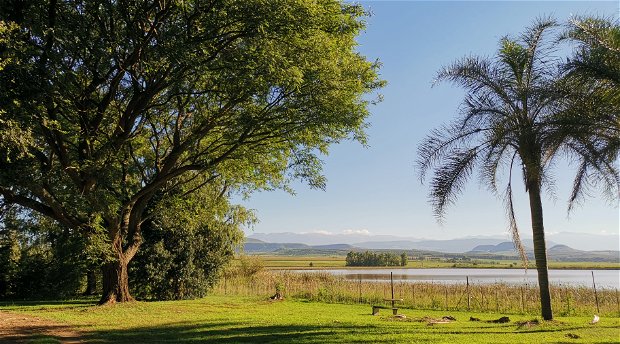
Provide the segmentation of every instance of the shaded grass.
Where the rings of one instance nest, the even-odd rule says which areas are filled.
[[[274,302],[255,297],[239,297],[211,296],[200,300],[160,302],[140,302],[99,307],[94,305],[74,304],[14,304],[0,309],[28,314],[68,324],[85,334],[85,342],[110,343],[178,343],[193,342],[216,343],[392,343],[558,343],[616,343],[620,335],[620,318],[602,318],[598,324],[591,326],[589,317],[560,317],[551,322],[543,322],[533,327],[519,326],[518,321],[532,320],[531,316],[510,316],[512,322],[504,324],[468,321],[470,315],[485,320],[497,319],[503,314],[402,309],[407,318],[403,320],[396,319],[385,313],[378,316],[370,316],[371,306],[365,305],[330,304],[297,300]],[[449,314],[458,320],[448,324],[429,325],[425,319],[442,317]]]

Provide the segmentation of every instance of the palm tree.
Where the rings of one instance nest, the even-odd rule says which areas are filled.
[[[460,115],[453,123],[434,130],[419,146],[418,167],[422,181],[430,169],[433,173],[429,196],[436,216],[441,220],[447,205],[453,203],[462,190],[466,181],[477,168],[483,182],[496,193],[504,196],[512,240],[526,262],[514,213],[512,191],[512,173],[515,168],[520,167],[529,200],[535,259],[538,278],[542,316],[546,321],[553,318],[550,298],[541,193],[543,188],[551,185],[552,177],[550,171],[554,161],[561,156],[568,156],[570,161],[585,162],[576,187],[588,184],[605,184],[613,190],[620,188],[618,173],[598,140],[573,137],[574,130],[567,130],[563,121],[572,103],[567,100],[558,60],[552,57],[555,45],[546,37],[557,25],[553,19],[539,19],[516,39],[505,37],[501,39],[498,54],[492,58],[466,57],[438,72],[437,81],[448,81],[463,87],[467,92],[460,108]],[[502,191],[498,191],[499,173],[507,169],[507,182]]]
[[[620,27],[618,19],[610,19],[591,17],[578,17],[570,19],[563,37],[576,44],[573,56],[562,66],[565,73],[562,81],[567,95],[567,100],[572,103],[558,116],[565,122],[570,121],[573,125],[565,128],[569,136],[582,147],[586,147],[589,142],[596,141],[601,152],[606,152],[608,156],[607,161],[616,162],[620,148]],[[574,188],[572,199],[576,199],[582,192],[584,188]],[[618,191],[611,188],[611,199],[616,199],[618,195],[612,193]],[[608,178],[610,174],[598,173],[601,178]],[[581,175],[581,167],[577,177]],[[588,161],[582,161],[583,166]],[[579,183],[579,177],[574,182]]]

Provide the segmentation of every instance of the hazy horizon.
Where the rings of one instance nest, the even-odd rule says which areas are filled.
[[[246,234],[246,238],[252,238],[271,243],[300,243],[310,245],[324,245],[347,244],[352,245],[372,242],[376,243],[389,242],[401,242],[405,243],[412,242],[454,242],[464,241],[473,242],[472,247],[481,244],[495,244],[512,240],[509,235],[472,235],[443,239],[438,239],[426,237],[402,236],[386,234],[352,233],[354,232],[332,233],[321,231],[317,232],[273,232],[265,233],[257,232]],[[586,251],[607,250],[620,251],[620,234],[595,234],[566,232],[550,233],[546,238],[549,248],[555,245],[566,245],[572,248]],[[532,247],[532,235],[523,234],[521,238],[526,246]]]

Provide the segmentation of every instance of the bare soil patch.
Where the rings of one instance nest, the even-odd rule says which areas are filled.
[[[54,339],[63,344],[76,343],[83,343],[81,333],[66,325],[32,316],[22,314],[0,311],[0,344],[11,343],[26,343],[34,339]]]

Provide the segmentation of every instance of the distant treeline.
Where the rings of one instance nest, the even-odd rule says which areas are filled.
[[[403,252],[400,256],[394,253],[387,252],[381,253],[377,253],[368,251],[362,252],[355,252],[351,251],[347,253],[346,262],[346,266],[407,266],[407,254]]]

